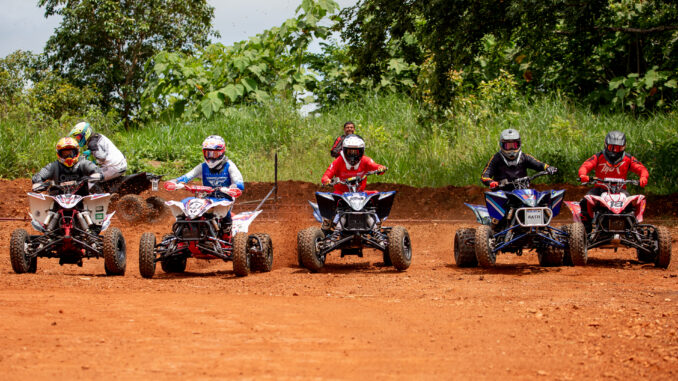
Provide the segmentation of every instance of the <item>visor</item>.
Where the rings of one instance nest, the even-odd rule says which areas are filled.
[[[625,150],[625,146],[608,144],[607,147],[607,149],[608,151],[617,153],[622,152]]]
[[[59,152],[59,156],[64,159],[77,157],[76,156],[78,155],[78,150],[74,149],[64,149],[60,151]]]
[[[356,156],[360,155],[360,149],[356,148],[351,148],[353,149],[346,149],[346,154],[352,156]]]
[[[217,159],[224,155],[224,151],[218,150],[203,150],[204,157],[207,159]]]
[[[502,143],[502,147],[503,149],[508,151],[517,150],[520,148],[520,142],[518,141],[506,141]]]

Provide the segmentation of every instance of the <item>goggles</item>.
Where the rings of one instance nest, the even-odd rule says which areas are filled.
[[[224,151],[222,150],[203,150],[204,157],[207,159],[217,159],[221,157],[224,153]]]
[[[74,149],[64,149],[59,151],[59,156],[64,159],[77,157],[78,155],[78,150]]]
[[[354,148],[350,149],[346,149],[345,151],[347,155],[356,156],[360,155],[360,149]]]
[[[85,134],[81,133],[74,136],[74,137],[76,141],[80,142],[84,142],[84,135]]]
[[[518,141],[506,141],[502,143],[502,147],[503,149],[508,151],[517,150],[520,148],[520,142]]]
[[[625,150],[625,146],[619,145],[608,144],[607,147],[607,149],[608,151],[617,153],[622,152]]]

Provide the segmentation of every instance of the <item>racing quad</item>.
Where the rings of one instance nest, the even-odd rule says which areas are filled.
[[[195,185],[166,183],[166,190],[185,189],[193,193],[195,197],[189,197],[181,201],[167,201],[166,204],[176,218],[171,234],[165,234],[158,244],[154,234],[149,232],[143,233],[140,240],[139,255],[139,273],[145,278],[153,278],[155,271],[156,263],[160,262],[164,273],[180,273],[185,271],[188,258],[207,259],[220,259],[233,262],[234,273],[238,276],[246,276],[252,271],[270,272],[273,264],[273,248],[270,236],[264,233],[248,234],[249,225],[263,211],[259,210],[240,213],[232,217],[232,224],[227,226],[223,220],[231,210],[234,202],[225,198],[213,198],[209,196],[216,192],[224,193],[234,199],[242,195],[238,188],[216,188]]]
[[[138,222],[144,219],[153,222],[157,220],[163,215],[166,210],[164,200],[156,196],[149,197],[144,200],[139,194],[150,189],[154,191],[158,191],[158,183],[162,176],[153,174],[146,172],[141,172],[135,174],[119,177],[97,183],[92,187],[98,192],[112,193],[112,207],[117,211],[119,216],[125,220],[131,222]]]
[[[545,170],[530,176],[500,183],[500,190],[485,192],[486,206],[466,204],[473,211],[480,225],[477,229],[468,228],[456,230],[454,244],[454,256],[456,264],[461,267],[491,267],[495,265],[497,254],[506,252],[522,255],[523,249],[535,249],[538,255],[539,265],[544,266],[562,266],[565,253],[576,261],[586,257],[585,232],[583,224],[575,223],[560,228],[556,228],[550,225],[552,218],[559,214],[565,190],[550,190],[541,192],[530,188],[531,181],[538,177],[548,174]],[[513,190],[502,191],[508,187]]]
[[[59,258],[59,264],[76,264],[81,267],[83,258],[104,258],[104,267],[107,275],[124,275],[126,267],[126,243],[119,228],[109,228],[113,213],[107,214],[108,206],[111,198],[110,194],[92,194],[84,196],[76,194],[80,187],[87,186],[88,179],[55,184],[50,181],[43,184],[44,189],[49,188],[50,194],[28,192],[31,222],[32,227],[42,234],[30,235],[23,229],[17,229],[12,232],[10,246],[10,257],[13,270],[17,273],[35,273],[37,269],[37,257]]]
[[[631,180],[608,178],[603,179],[593,178],[587,185],[598,184],[605,188],[601,195],[585,195],[587,219],[586,217],[587,248],[612,248],[616,252],[619,247],[635,248],[638,260],[644,263],[652,263],[661,268],[667,268],[671,260],[671,238],[669,229],[663,226],[656,226],[648,224],[642,224],[646,202],[645,195],[636,195],[630,196],[624,189],[625,184],[639,185],[637,180]],[[582,221],[581,203],[577,202],[565,202],[573,214],[574,221],[578,222]],[[585,262],[574,264],[585,265]]]
[[[349,192],[341,194],[321,192],[315,192],[317,203],[309,202],[313,209],[313,214],[317,221],[322,223],[321,227],[313,226],[300,231],[297,237],[298,259],[299,265],[308,269],[312,272],[317,272],[324,267],[327,255],[332,251],[337,249],[341,250],[341,256],[354,255],[362,257],[364,247],[372,248],[382,252],[384,264],[400,271],[406,270],[411,264],[412,252],[409,234],[403,226],[382,227],[382,222],[388,218],[396,192],[358,191],[358,187],[367,176],[377,173],[377,170],[343,180],[333,179],[330,185],[343,184],[349,188]]]

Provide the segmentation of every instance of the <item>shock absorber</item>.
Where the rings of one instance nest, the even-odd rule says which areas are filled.
[[[52,211],[50,211],[45,221],[46,229],[47,231],[51,231],[55,229],[58,222],[58,214]]]
[[[78,213],[78,220],[83,230],[87,231],[89,227],[85,218],[83,214],[85,213]]]

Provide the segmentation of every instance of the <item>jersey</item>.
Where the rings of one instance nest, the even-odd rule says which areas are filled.
[[[89,160],[84,159],[80,159],[76,164],[71,167],[66,166],[57,161],[50,162],[32,177],[32,184],[41,183],[50,180],[58,184],[70,181],[77,181],[96,173],[101,173],[101,169]],[[76,193],[80,195],[88,195],[88,186],[83,186]]]
[[[95,133],[90,138],[87,143],[87,147],[97,164],[103,168],[112,168],[118,172],[124,172],[128,166],[125,158],[121,151],[105,136],[101,134]]]
[[[200,177],[203,185],[215,188],[220,187],[229,187],[234,185],[243,192],[244,190],[244,183],[243,178],[238,168],[231,160],[227,160],[220,170],[212,171],[207,164],[203,162],[184,175],[176,179],[177,182],[184,183],[188,182],[195,178]],[[231,197],[221,192],[215,192],[210,196],[217,198],[231,198]]]
[[[361,175],[367,172],[376,170],[381,166],[368,156],[363,155],[357,166],[353,169],[348,167],[342,156],[340,156],[334,160],[325,172],[322,178],[324,181],[328,181],[334,177],[337,177],[343,180],[360,174]],[[349,191],[348,187],[343,184],[334,184],[334,193],[340,194]],[[363,179],[358,190],[363,191],[366,186],[366,179]]]
[[[644,165],[634,157],[626,152],[623,157],[617,164],[611,164],[605,157],[604,153],[602,151],[595,154],[583,163],[578,170],[579,177],[586,176],[591,170],[595,170],[595,177],[602,179],[607,178],[626,179],[629,170],[642,178],[649,179],[649,173]],[[600,184],[596,184],[596,187],[604,188],[604,185]]]
[[[500,182],[503,180],[510,181],[527,176],[527,169],[539,171],[545,170],[549,166],[528,154],[521,152],[520,153],[515,165],[508,165],[508,164],[501,152],[497,152],[488,162],[481,176],[482,183],[489,186],[492,181]]]

